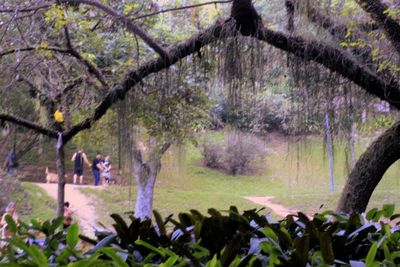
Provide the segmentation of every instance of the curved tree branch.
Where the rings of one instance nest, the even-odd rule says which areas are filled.
[[[196,52],[202,47],[215,41],[223,36],[233,35],[233,32],[227,32],[223,30],[226,24],[217,22],[216,24],[190,38],[185,42],[175,45],[170,51],[169,61],[162,58],[155,59],[148,62],[136,70],[130,72],[122,83],[116,86],[108,93],[100,104],[96,108],[92,117],[86,119],[80,123],[74,126],[64,135],[63,139],[65,143],[67,142],[79,132],[90,127],[105,114],[108,109],[116,102],[120,99],[123,99],[129,90],[144,78],[151,74],[167,68],[187,56]]]
[[[64,54],[68,54],[75,58],[79,61],[84,65],[85,65],[89,73],[95,76],[98,81],[100,82],[103,87],[102,88],[103,93],[107,92],[109,87],[104,77],[100,71],[89,61],[83,58],[81,54],[71,46],[67,49],[63,49],[56,47],[45,47],[39,46],[37,47],[33,47],[17,48],[4,51],[0,52],[0,58],[7,55],[20,52],[27,52],[31,51],[44,50],[56,52]]]
[[[67,26],[64,26],[64,31],[66,39],[66,43],[68,48],[69,53],[79,61],[83,63],[86,67],[89,73],[93,74],[98,80],[101,83],[102,87],[101,89],[104,94],[108,91],[109,86],[100,70],[97,69],[95,65],[94,65],[88,60],[82,57],[82,56],[72,45],[72,44]]]
[[[36,11],[42,9],[52,7],[50,6],[56,2],[54,1],[52,1],[42,5],[31,7],[21,8],[20,10],[18,7],[18,12],[29,12]],[[17,8],[17,7],[15,8],[11,8],[5,9],[7,8],[1,9],[0,8],[0,13],[14,13]]]
[[[57,132],[44,127],[38,124],[31,122],[27,120],[13,115],[5,114],[0,114],[0,121],[7,121],[12,123],[18,125],[25,127],[25,128],[34,130],[36,132],[52,138],[58,138],[58,136]]]
[[[280,49],[293,54],[305,60],[314,61],[321,64],[327,68],[342,75],[372,94],[382,99],[387,101],[393,106],[400,110],[400,90],[398,84],[394,83],[387,83],[382,79],[370,70],[362,66],[348,55],[340,50],[318,41],[309,41],[300,37],[288,36],[283,33],[264,28],[258,31],[256,38]],[[162,57],[149,61],[137,69],[128,73],[124,81],[114,87],[104,98],[94,111],[93,115],[74,126],[64,134],[63,138],[65,144],[79,132],[90,127],[105,114],[108,109],[120,99],[123,99],[129,90],[144,78],[151,74],[167,68],[187,56],[196,52],[202,47],[219,39],[235,35],[235,32],[223,30],[233,28],[227,24],[230,22],[218,23],[201,32],[193,36],[186,41],[175,45],[170,50],[170,58],[166,59]]]
[[[56,47],[48,47],[36,46],[38,47],[33,47],[17,48],[4,51],[0,52],[0,58],[6,55],[7,55],[20,52],[34,51],[39,50],[44,50],[56,52],[66,54],[70,54],[70,51],[65,49],[63,49]]]
[[[329,16],[324,15],[323,13],[312,5],[309,6],[307,11],[308,13],[308,18],[311,22],[316,24],[328,31],[332,35],[336,37],[340,40],[343,40],[349,28],[345,23],[341,23],[336,21]],[[357,29],[359,31],[368,33],[369,31],[377,29],[377,24],[373,22],[371,23],[361,23]],[[298,0],[286,0],[285,3],[287,9],[294,9],[298,4]]]
[[[399,121],[386,131],[377,139],[373,142],[361,156],[354,167],[342,192],[338,205],[337,210],[341,212],[350,213],[358,213],[363,212],[366,210],[370,197],[378,184],[389,167],[400,158],[400,121]]]
[[[400,89],[398,84],[394,82],[390,84],[386,82],[366,67],[364,67],[354,60],[346,53],[338,49],[317,41],[309,41],[302,38],[301,37],[289,36],[283,33],[264,28],[259,30],[257,38],[266,42],[280,49],[293,54],[305,60],[317,62],[348,79],[361,87],[371,94],[372,94],[388,102],[393,106],[400,110]]]
[[[400,55],[400,24],[389,16],[386,12],[389,9],[379,0],[357,0],[356,2],[368,13],[372,16],[372,17],[382,28],[385,32],[388,38],[389,39],[399,55]]]
[[[327,68],[342,75],[360,86],[370,93],[380,98],[389,102],[393,106],[400,110],[400,91],[397,84],[388,84],[367,68],[363,67],[349,56],[340,50],[329,46],[323,43],[315,41],[307,41],[299,37],[291,37],[279,32],[273,31],[266,28],[259,30],[257,38],[285,51],[292,53],[305,60],[314,61],[323,65]],[[202,47],[215,41],[220,38],[232,36],[236,33],[231,32],[227,32],[223,30],[227,25],[227,23],[217,23],[217,24],[192,37],[185,42],[175,45],[170,51],[170,60],[166,61],[160,58],[148,62],[141,67],[129,73],[123,82],[119,85],[114,87],[97,107],[91,117],[72,127],[64,136],[65,143],[80,131],[91,127],[95,121],[99,119],[105,114],[109,107],[117,101],[124,98],[126,93],[134,86],[144,78],[150,74],[155,73],[170,66],[179,60],[197,51]]]
[[[186,6],[178,7],[167,9],[160,10],[156,12],[151,13],[138,16],[132,19],[135,20],[142,19],[148,17],[153,16],[164,13],[177,11],[182,10],[184,10],[198,7],[213,4],[219,4],[230,3],[234,0],[226,0],[222,1],[213,1],[190,5]]]
[[[62,0],[60,1],[67,4],[71,3],[75,5],[78,4],[84,4],[96,7],[101,10],[110,15],[116,19],[121,21],[126,28],[132,33],[139,36],[142,40],[162,57],[168,59],[168,52],[158,44],[146,33],[137,25],[132,22],[128,17],[123,14],[104,4],[96,0]]]

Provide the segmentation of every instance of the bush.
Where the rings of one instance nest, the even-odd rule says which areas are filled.
[[[270,222],[265,215],[255,210],[248,210],[241,213],[233,206],[224,214],[214,209],[208,209],[208,216],[192,209],[189,213],[180,213],[176,219],[171,215],[164,219],[155,211],[155,225],[149,220],[142,221],[131,216],[128,223],[117,214],[113,214],[115,232],[98,232],[98,242],[81,236],[85,240],[94,244],[87,252],[78,247],[78,227],[75,223],[66,232],[61,230],[62,217],[41,223],[34,221],[29,225],[22,223],[18,226],[10,222],[10,230],[15,234],[9,241],[9,249],[0,249],[0,266],[160,266],[333,266],[400,266],[400,228],[381,221],[381,217],[388,219],[399,218],[399,214],[393,215],[394,205],[384,205],[382,210],[373,209],[364,216],[360,214],[346,215],[328,211],[314,215],[311,219],[301,213],[290,215],[280,221]],[[33,232],[42,236],[42,243],[36,240]]]
[[[224,169],[228,171],[228,173],[232,175],[241,174],[245,174],[250,172],[256,168],[257,163],[261,162],[265,157],[265,146],[263,142],[255,136],[248,134],[245,135],[240,133],[229,134],[227,141],[226,147],[224,149],[224,154],[223,161]]]
[[[209,142],[203,144],[201,151],[204,158],[205,165],[210,168],[219,168],[221,165],[222,154],[221,147],[217,142]]]
[[[228,135],[226,142],[222,145],[213,141],[204,143],[202,147],[202,152],[206,167],[222,169],[233,175],[242,174],[246,174],[255,170],[265,157],[265,147],[264,142],[255,136],[250,134],[236,133],[232,133]]]

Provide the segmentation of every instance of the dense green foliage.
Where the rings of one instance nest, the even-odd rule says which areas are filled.
[[[9,228],[13,234],[7,249],[2,249],[0,253],[0,266],[94,266],[268,266],[328,266],[334,264],[338,266],[395,266],[400,263],[399,243],[400,237],[400,229],[381,221],[383,218],[397,219],[400,215],[393,215],[394,205],[384,205],[382,210],[373,209],[365,215],[356,214],[350,215],[337,214],[327,211],[310,218],[301,213],[290,215],[280,221],[272,222],[258,210],[248,210],[240,214],[236,208],[232,207],[224,213],[210,208],[207,216],[193,209],[188,213],[180,213],[175,220],[172,215],[164,219],[155,211],[155,225],[149,220],[141,221],[131,215],[129,224],[116,214],[110,215],[115,221],[114,225],[115,232],[97,232],[99,242],[81,236],[82,239],[95,245],[89,250],[78,248],[79,238],[78,226],[74,224],[65,231],[60,229],[63,219],[59,218],[41,223],[32,220],[30,225],[21,222],[18,226],[8,217]]]

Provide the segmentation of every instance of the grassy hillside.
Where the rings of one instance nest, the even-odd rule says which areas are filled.
[[[210,207],[214,207],[218,209],[227,209],[231,205],[236,205],[240,210],[262,207],[244,199],[243,196],[275,196],[274,202],[280,203],[289,207],[299,209],[311,214],[319,210],[322,205],[324,209],[335,209],[335,207],[346,178],[345,159],[345,143],[337,141],[335,143],[334,162],[335,192],[331,193],[329,185],[329,171],[326,156],[321,139],[317,138],[310,138],[295,142],[287,141],[283,138],[278,136],[269,136],[265,141],[269,151],[265,163],[265,169],[261,170],[259,174],[247,176],[231,176],[217,170],[212,170],[202,166],[202,157],[198,148],[189,145],[179,148],[173,148],[164,156],[162,169],[156,184],[154,200],[154,208],[158,210],[165,216],[192,209],[197,209],[204,212]],[[92,194],[98,197],[97,208],[102,217],[106,217],[111,212],[124,212],[133,210],[136,190],[136,186],[130,187],[111,186],[102,190],[88,189],[82,190],[88,194]],[[400,199],[395,192],[400,188],[398,177],[400,165],[397,164],[390,169],[372,197],[370,207],[381,207],[383,203],[393,203],[399,206]],[[357,155],[359,156],[370,140],[360,139],[357,145]],[[222,142],[225,132],[214,132],[209,137]]]

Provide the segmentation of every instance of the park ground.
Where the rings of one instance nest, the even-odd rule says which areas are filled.
[[[322,210],[330,209],[334,210],[347,176],[344,166],[344,143],[337,141],[335,145],[335,159],[334,163],[335,185],[334,193],[330,191],[329,182],[329,170],[322,139],[314,137],[306,138],[300,141],[289,141],[282,136],[274,134],[264,139],[268,151],[264,167],[251,175],[230,176],[219,170],[215,170],[204,167],[199,149],[191,145],[183,147],[170,149],[164,158],[161,172],[156,183],[154,199],[154,209],[158,210],[164,217],[193,209],[205,212],[212,207],[222,211],[228,209],[230,205],[237,206],[240,210],[265,208],[263,212],[271,214],[271,219],[279,219],[290,213],[300,210],[310,215]],[[128,214],[133,210],[136,191],[135,180],[131,176],[132,186],[120,186],[122,185],[96,187],[88,185],[78,186],[67,184],[66,189],[66,198],[72,205],[75,210],[76,218],[82,222],[82,231],[88,233],[101,222],[107,227],[111,226],[112,221],[108,214],[115,213]],[[398,208],[400,201],[400,197],[396,193],[400,187],[400,183],[397,178],[400,166],[396,163],[387,173],[373,195],[369,207],[380,207],[386,203],[395,204]],[[48,185],[44,184],[43,167],[31,166],[26,166],[31,176],[43,177],[36,180],[39,184],[25,181],[24,186],[29,191],[48,192],[52,200],[46,201],[54,201],[56,185],[52,184]],[[358,156],[372,139],[360,139],[357,148]],[[40,214],[34,211],[25,218],[51,216],[51,210],[46,214]],[[210,137],[216,140],[222,140],[225,132],[213,132]],[[89,184],[92,179],[89,175],[84,179]],[[51,205],[47,205],[47,209],[52,210]]]

